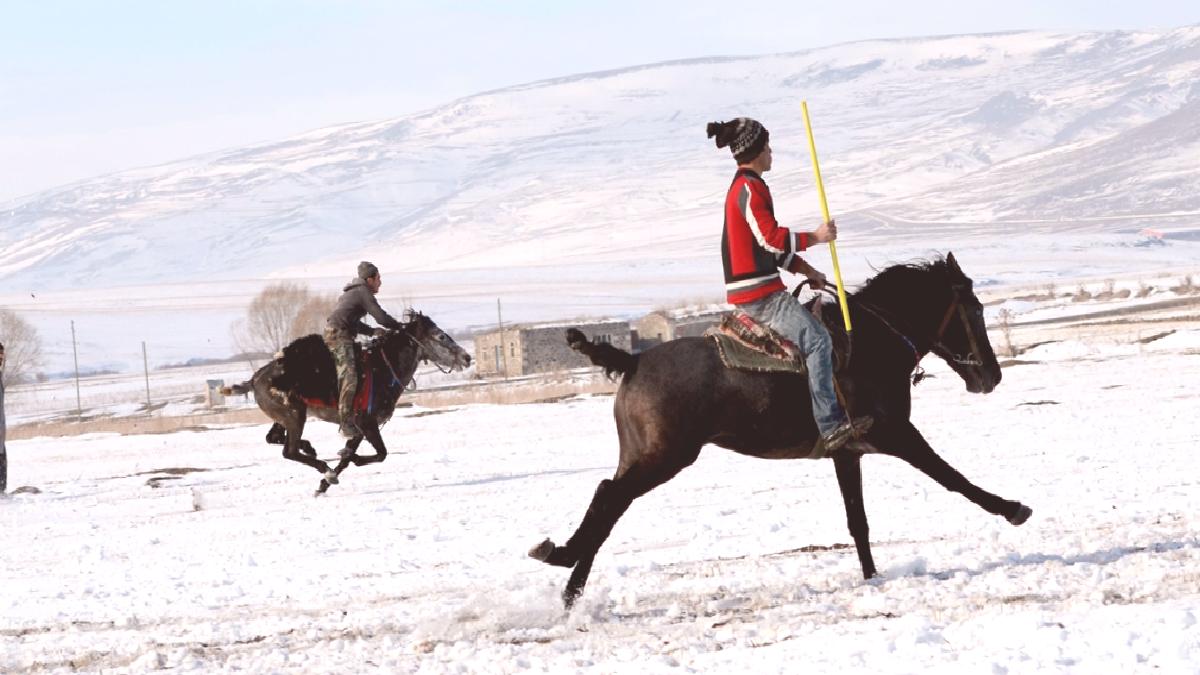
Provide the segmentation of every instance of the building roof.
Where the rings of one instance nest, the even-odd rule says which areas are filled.
[[[719,303],[705,305],[657,310],[650,313],[662,316],[673,321],[679,321],[697,318],[708,318],[718,316],[732,310],[732,306],[727,304]]]
[[[503,328],[505,332],[512,331],[537,330],[559,328],[569,328],[573,327],[583,329],[596,326],[605,326],[613,324],[620,324],[628,326],[630,323],[627,319],[612,318],[608,319],[595,319],[563,320],[550,322],[505,324]],[[495,328],[477,330],[474,335],[485,335],[498,333],[501,329]]]

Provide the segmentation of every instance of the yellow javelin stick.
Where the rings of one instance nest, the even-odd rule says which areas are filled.
[[[802,108],[804,120],[806,127],[816,184],[820,200],[821,207],[825,223],[831,219],[819,167],[816,148],[806,101],[802,101]],[[830,240],[829,244],[836,281],[839,301],[847,334],[851,332],[852,328],[848,306],[840,270],[835,242]]]

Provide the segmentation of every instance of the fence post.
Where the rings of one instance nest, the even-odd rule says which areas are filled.
[[[148,376],[148,360],[145,340],[141,342],[142,346],[144,368],[146,399],[146,407],[147,415],[151,415],[151,405],[150,390]]]
[[[70,323],[71,327],[74,365],[74,369],[75,385],[77,397],[77,422],[81,422],[82,418],[81,397],[80,393],[79,374],[77,350],[75,327],[73,319]]]

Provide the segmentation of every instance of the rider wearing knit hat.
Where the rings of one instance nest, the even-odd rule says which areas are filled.
[[[708,138],[716,138],[716,144],[718,148],[729,147],[735,159],[740,164],[751,161],[760,154],[769,141],[769,132],[762,124],[752,118],[740,117],[728,122],[716,122],[707,124],[707,132]]]
[[[334,357],[338,378],[338,400],[340,431],[343,436],[351,438],[361,435],[354,422],[353,402],[357,389],[358,371],[354,354],[354,341],[357,334],[371,335],[374,330],[361,320],[369,313],[381,327],[399,330],[403,325],[382,309],[375,297],[382,283],[378,268],[368,261],[361,261],[357,267],[357,276],[345,286],[334,310],[327,320],[324,339]]]
[[[726,196],[722,253],[728,302],[789,340],[794,340],[805,355],[813,415],[821,435],[813,455],[822,456],[839,448],[872,421],[868,418],[857,418],[851,423],[838,401],[833,387],[832,341],[824,326],[788,292],[780,277],[779,269],[806,274],[815,290],[824,287],[825,277],[797,254],[813,244],[834,241],[838,233],[832,219],[811,232],[793,231],[779,225],[775,218],[773,200],[762,175],[773,167],[768,130],[755,119],[740,117],[731,121],[708,123],[706,130],[709,138],[714,138],[718,148],[729,147],[739,167]]]

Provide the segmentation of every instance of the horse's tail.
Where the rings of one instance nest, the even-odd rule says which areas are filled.
[[[252,380],[248,380],[241,383],[220,387],[219,391],[223,396],[242,395],[252,391]]]
[[[632,377],[636,371],[638,360],[637,356],[606,343],[592,343],[579,329],[571,328],[566,331],[566,338],[569,346],[590,359],[593,364],[603,368],[607,376],[611,377],[614,372],[624,374],[626,378]]]

